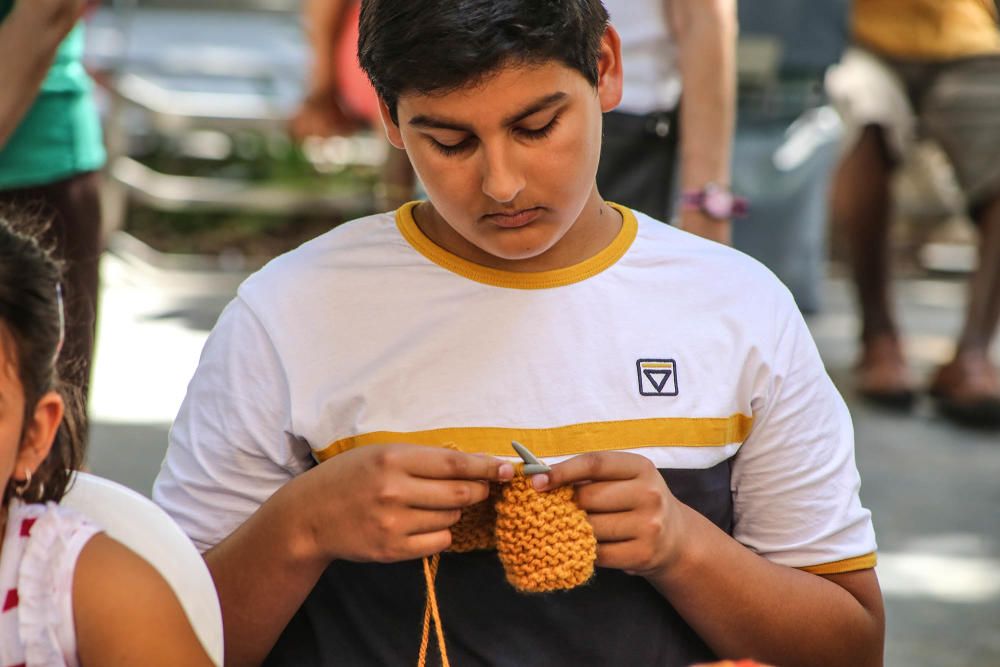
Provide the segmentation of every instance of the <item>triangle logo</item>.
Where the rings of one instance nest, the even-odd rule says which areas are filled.
[[[672,374],[672,370],[663,370],[643,369],[643,373],[653,386],[657,392],[662,392],[667,382]]]
[[[636,360],[638,387],[640,396],[670,397],[678,395],[678,381],[677,362],[673,359],[657,359],[645,358]]]

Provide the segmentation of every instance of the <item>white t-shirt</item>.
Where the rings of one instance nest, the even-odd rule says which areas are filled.
[[[745,255],[624,209],[622,230],[608,249],[574,267],[541,273],[510,273],[474,265],[435,246],[415,225],[409,206],[350,222],[271,262],[243,284],[212,332],[171,433],[169,448],[153,494],[203,551],[223,540],[289,479],[337,453],[368,444],[406,441],[511,456],[510,441],[516,438],[550,462],[591,450],[628,450],[644,455],[662,469],[705,471],[729,461],[733,537],[772,562],[827,573],[872,567],[876,545],[870,514],[860,503],[850,415],[826,373],[804,322],[788,292],[766,268]]]
[[[611,22],[620,35],[623,67],[623,98],[617,110],[628,113],[641,115],[672,110],[677,106],[682,90],[681,76],[677,64],[676,45],[671,35],[663,0],[605,0],[604,4],[609,13]]]

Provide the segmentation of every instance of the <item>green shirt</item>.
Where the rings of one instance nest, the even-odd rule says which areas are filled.
[[[82,64],[84,45],[83,25],[77,25],[59,46],[54,62],[41,87],[39,95],[7,142],[0,149],[0,190],[46,184],[81,173],[98,169],[104,164],[105,158],[99,116],[91,98],[92,83]],[[9,12],[15,0],[0,0],[0,22]]]

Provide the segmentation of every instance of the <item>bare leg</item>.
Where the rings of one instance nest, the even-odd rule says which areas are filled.
[[[876,126],[869,126],[864,129],[858,142],[837,168],[832,186],[832,216],[835,229],[846,235],[853,279],[861,311],[861,356],[858,367],[858,389],[862,395],[884,404],[909,408],[914,398],[913,387],[904,362],[890,297],[890,257],[889,253],[890,205],[890,178],[894,166],[885,144],[882,130]]]
[[[984,426],[1000,426],[1000,376],[990,359],[989,352],[1000,318],[1000,195],[982,209],[977,219],[980,235],[979,266],[970,281],[969,300],[964,326],[957,345],[954,359],[940,369],[932,384],[931,391],[937,397],[944,413],[958,420]]]

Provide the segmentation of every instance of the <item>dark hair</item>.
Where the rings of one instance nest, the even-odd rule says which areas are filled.
[[[6,348],[24,392],[25,412],[21,438],[40,398],[49,391],[59,391],[66,405],[65,414],[50,452],[31,477],[31,483],[20,495],[30,502],[59,501],[64,494],[72,471],[79,468],[83,458],[83,447],[78,428],[80,404],[77,392],[61,383],[56,367],[57,353],[62,331],[60,310],[62,306],[60,292],[61,267],[46,250],[41,247],[34,234],[14,229],[26,229],[31,223],[11,212],[0,210],[0,343]],[[12,479],[4,491],[3,499],[6,504],[15,491]]]
[[[608,14],[600,0],[362,0],[359,30],[358,59],[376,91],[389,108],[393,121],[398,123],[396,108],[400,94],[410,91],[426,94],[448,92],[479,82],[507,64],[535,64],[556,60],[578,71],[595,87],[598,80],[597,66],[601,40],[608,25]]]

